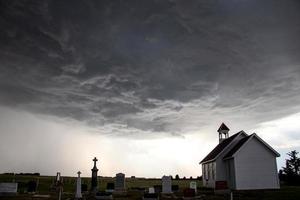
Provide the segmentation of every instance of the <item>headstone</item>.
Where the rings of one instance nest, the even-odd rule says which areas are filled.
[[[171,190],[172,182],[171,184],[172,180],[171,182],[171,176],[163,176],[162,179],[162,193],[167,193],[165,194],[172,193],[172,188]]]
[[[35,181],[29,181],[27,184],[28,188],[27,186],[27,192],[30,193],[35,193],[36,191],[37,186],[37,182]]]
[[[58,184],[59,183],[61,179],[61,175],[60,172],[57,172],[55,183]]]
[[[92,169],[91,168],[92,174],[92,180],[91,187],[91,191],[96,192],[97,190],[98,183],[98,179],[97,174],[98,170],[96,166],[96,162],[98,161],[96,157],[92,160],[94,161],[94,165]]]
[[[185,197],[195,197],[196,193],[195,195],[195,190],[190,188],[185,188],[183,191],[184,198]]]
[[[81,187],[81,177],[80,176],[81,172],[79,171],[77,172],[78,176],[77,179],[76,188],[75,199],[79,199],[82,198]]]
[[[115,184],[113,183],[107,183],[106,188],[106,192],[113,192],[115,188]]]
[[[117,173],[119,174],[116,174],[115,186],[115,190],[118,191],[124,191],[125,189],[125,174],[121,173]]]
[[[63,178],[61,176],[60,172],[57,172],[55,185],[56,189],[58,192],[58,200],[61,200],[63,189]]]
[[[154,187],[149,187],[148,192],[150,194],[156,193],[155,192],[155,191]]]
[[[17,194],[18,184],[19,183],[0,183],[0,196],[6,196],[15,195]]]
[[[194,189],[196,194],[197,192],[197,183],[195,181],[191,181],[193,182],[190,182],[190,189]]]

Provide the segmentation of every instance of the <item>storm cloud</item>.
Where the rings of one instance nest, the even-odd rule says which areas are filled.
[[[191,131],[195,131],[226,121],[248,127],[300,112],[300,12],[300,2],[296,0],[281,1],[239,0],[196,0],[186,1],[182,0],[120,1],[103,0],[99,1],[13,1],[0,0],[0,105],[34,113],[54,116],[64,119],[71,119],[97,129],[99,134],[127,137],[131,136],[150,137],[182,136]]]

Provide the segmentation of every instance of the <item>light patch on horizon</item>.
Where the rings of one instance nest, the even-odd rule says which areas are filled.
[[[88,127],[84,127],[73,122],[47,116],[39,115],[33,115],[27,112],[22,112],[2,107],[0,107],[0,112],[6,115],[6,120],[0,120],[0,127],[2,131],[0,145],[0,159],[7,161],[2,163],[1,168],[1,172],[39,172],[44,175],[54,175],[58,170],[63,175],[74,176],[78,170],[82,171],[83,176],[90,176],[90,170],[92,167],[92,161],[93,156],[98,157],[99,176],[114,176],[117,172],[122,172],[129,176],[133,175],[141,177],[160,177],[164,174],[198,177],[201,173],[199,162],[205,155],[214,142],[208,141],[198,133],[189,134],[184,138],[176,138],[153,139],[149,140],[143,139],[138,140],[130,138],[113,138],[110,136],[95,134],[94,130]]]
[[[282,155],[277,159],[278,169],[285,165],[285,160],[287,157],[287,153],[293,150],[300,151],[300,113],[295,114],[291,115],[278,119],[258,124],[256,128],[251,130],[256,133],[269,144],[277,151]]]

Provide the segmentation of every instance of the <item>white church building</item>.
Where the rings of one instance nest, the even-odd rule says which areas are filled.
[[[269,189],[278,189],[280,188],[277,170],[276,157],[280,157],[280,154],[258,136],[254,133],[248,136],[243,130],[229,137],[229,129],[223,122],[218,130],[219,136],[219,143],[200,163],[202,166],[203,185],[206,187],[215,188],[216,184],[221,182],[226,184],[229,189],[238,190]]]

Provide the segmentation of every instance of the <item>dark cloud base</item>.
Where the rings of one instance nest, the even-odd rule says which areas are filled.
[[[126,130],[124,137],[131,131],[143,134],[158,135],[165,133],[182,136],[186,131],[199,129],[212,121],[229,120],[233,121],[238,119],[255,123],[278,118],[293,113],[299,112],[300,86],[300,30],[299,1],[294,0],[286,1],[231,0],[226,2],[217,0],[209,1],[176,1],[13,1],[1,0],[0,5],[0,71],[0,105],[29,111],[74,119],[97,127],[110,126],[122,131]]]

